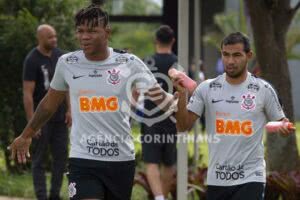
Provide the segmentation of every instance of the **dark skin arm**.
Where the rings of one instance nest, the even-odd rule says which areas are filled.
[[[72,123],[71,111],[70,96],[69,92],[67,92],[66,95],[67,111],[65,114],[65,122],[67,126],[67,127],[71,127]]]
[[[20,135],[21,136],[17,137],[9,147],[11,151],[11,158],[14,159],[17,157],[17,161],[20,163],[26,163],[26,156],[28,157],[30,156],[29,151],[29,147],[31,143],[31,139],[36,133],[51,117],[56,111],[59,106],[63,101],[65,99],[66,93],[67,92],[62,91],[58,91],[51,88],[50,88],[46,95],[45,96],[39,104],[31,119],[28,123],[23,131]]]

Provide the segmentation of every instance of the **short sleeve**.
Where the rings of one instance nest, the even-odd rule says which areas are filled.
[[[56,67],[54,75],[52,80],[50,84],[50,87],[56,90],[61,91],[66,91],[68,90],[68,86],[66,81],[65,78],[65,65],[63,61],[63,57],[60,57],[56,65]]]
[[[157,82],[157,81],[153,74],[150,70],[139,58],[135,57],[133,69],[134,67],[135,71],[134,75],[135,77],[134,83],[137,88],[149,89],[150,88],[154,86]]]
[[[264,101],[265,110],[268,120],[274,121],[279,120],[285,117],[283,110],[278,98],[277,94],[274,89],[270,84],[266,83],[265,85],[265,89],[266,91],[264,92],[265,96]]]
[[[23,80],[26,81],[36,81],[37,79],[37,66],[34,62],[32,58],[28,57],[26,57],[23,64]]]
[[[204,113],[203,112],[205,105],[204,96],[205,91],[207,91],[206,86],[207,85],[206,82],[202,82],[202,83],[198,85],[189,101],[188,106],[187,104],[187,109],[192,112],[200,116]]]

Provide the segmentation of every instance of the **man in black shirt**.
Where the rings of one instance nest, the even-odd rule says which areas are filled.
[[[49,145],[52,158],[52,174],[50,195],[49,199],[53,199],[58,200],[67,158],[68,133],[67,126],[71,126],[71,117],[66,104],[63,104],[49,121],[39,132],[33,140],[32,159],[32,170],[35,193],[38,200],[46,200],[47,198],[46,182],[44,161]],[[39,103],[46,94],[53,76],[58,58],[64,53],[57,48],[57,38],[54,28],[44,23],[37,28],[37,32],[38,46],[32,49],[25,58],[23,73],[23,101],[27,119],[28,121],[32,118],[34,111]]]
[[[146,170],[147,178],[154,196],[155,196],[155,200],[163,200],[167,197],[174,179],[175,174],[176,152],[176,134],[177,132],[175,123],[169,117],[154,124],[150,123],[142,123],[141,127],[142,137],[142,147],[143,159],[146,164]],[[158,82],[165,91],[169,92],[173,88],[168,88],[168,75],[168,71],[173,64],[177,62],[177,56],[172,53],[172,47],[175,41],[173,30],[168,25],[163,25],[156,31],[155,40],[156,53],[144,60],[154,75],[159,74],[156,78]],[[143,115],[145,122],[156,119],[160,116],[164,115],[163,110],[149,116],[146,114]],[[145,100],[144,104],[145,110],[151,110],[158,106],[149,100]],[[160,163],[161,165],[161,173],[160,170]]]

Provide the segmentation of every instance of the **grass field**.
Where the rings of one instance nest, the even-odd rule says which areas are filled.
[[[0,152],[0,195],[7,196],[19,197],[30,198],[34,198],[34,194],[32,180],[31,172],[27,172],[21,175],[16,175],[8,174],[5,168],[5,165],[3,159],[3,152]],[[199,152],[201,156],[201,160],[199,160],[198,165],[207,166],[208,159],[208,155],[207,142],[199,142]],[[138,186],[134,186],[133,191],[132,200],[148,199],[147,198],[146,194],[142,188]],[[61,193],[63,199],[68,199],[67,182],[66,178],[64,178],[63,186]],[[139,157],[141,150],[141,146],[139,142],[135,141],[135,145],[137,154]],[[193,143],[189,143],[188,148],[189,156],[192,157],[193,153]],[[133,131],[134,137],[138,137],[139,133],[139,128],[136,126],[134,126]],[[138,162],[137,170],[143,170],[143,164]],[[300,148],[300,137],[297,137],[298,151]],[[49,184],[50,176],[51,175],[47,174],[47,180]],[[297,125],[297,130],[300,130],[300,121]]]
[[[34,198],[34,193],[31,173],[27,173],[20,175],[11,175],[2,172],[0,175],[0,195],[3,196],[19,197],[30,198]],[[146,197],[146,194],[143,189],[138,186],[134,187],[133,191],[132,200],[139,200]],[[62,188],[61,195],[64,200],[68,199],[68,189],[67,180],[65,176],[64,179]],[[47,180],[48,184],[47,184],[49,187],[50,176],[51,175],[47,174]]]

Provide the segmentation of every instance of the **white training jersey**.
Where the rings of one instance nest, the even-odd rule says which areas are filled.
[[[244,82],[238,85],[231,85],[225,79],[225,73],[216,78],[205,81],[198,86],[190,100],[188,106],[188,110],[200,116],[205,109],[206,124],[209,144],[209,161],[207,183],[208,185],[223,186],[228,186],[252,182],[266,182],[266,177],[264,155],[263,138],[264,126],[267,120],[279,120],[285,116],[276,93],[269,83],[248,73],[247,78]]]
[[[109,57],[102,61],[91,61],[87,60],[82,50],[69,53],[62,56],[58,61],[55,74],[50,85],[51,88],[61,91],[69,91],[70,95],[72,118],[72,125],[70,139],[71,144],[70,155],[71,158],[79,158],[104,161],[126,161],[135,159],[134,146],[129,120],[130,116],[130,102],[132,98],[131,88],[140,83],[144,88],[150,88],[156,84],[156,80],[150,71],[141,60],[134,55],[109,48]]]

